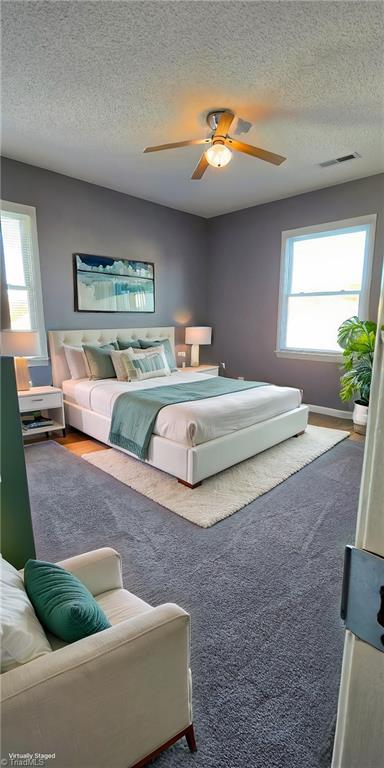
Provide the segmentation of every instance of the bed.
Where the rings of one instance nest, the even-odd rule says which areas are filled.
[[[308,408],[301,404],[301,391],[294,388],[269,385],[212,398],[169,405],[159,411],[150,442],[146,462],[174,476],[181,482],[191,487],[198,485],[206,478],[219,472],[305,430],[308,416]],[[105,344],[120,338],[169,339],[174,350],[174,327],[161,328],[49,331],[49,339],[53,384],[63,389],[66,423],[110,446],[109,435],[113,406],[118,396],[124,392],[200,380],[210,375],[196,372],[190,373],[178,371],[165,378],[156,378],[141,382],[119,382],[115,379],[92,381],[85,379],[71,379],[64,352],[64,344],[79,346],[83,344]]]

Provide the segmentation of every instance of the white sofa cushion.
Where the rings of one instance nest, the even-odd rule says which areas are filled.
[[[1,672],[6,672],[18,666],[51,652],[51,647],[25,590],[22,577],[14,567],[0,556],[0,564],[1,598],[0,604],[1,622]]]
[[[96,599],[99,604],[107,616],[111,624],[115,625],[139,615],[147,612],[153,610],[152,606],[128,591],[124,589],[118,589],[97,595]]]

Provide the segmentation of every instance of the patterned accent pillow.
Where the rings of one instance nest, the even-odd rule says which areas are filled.
[[[177,371],[177,368],[173,349],[171,343],[169,339],[155,340],[149,340],[139,339],[140,346],[144,349],[153,348],[160,346],[163,346],[165,353],[166,359],[169,367],[171,371]]]
[[[130,380],[144,380],[161,376],[166,376],[170,375],[170,370],[168,365],[163,346],[140,350],[141,351],[131,348],[127,349],[122,357],[123,363],[127,368],[127,372]]]
[[[125,376],[127,381],[134,381],[138,380],[138,377],[136,369],[133,365],[130,354],[129,355],[129,350],[136,351],[140,351],[132,348],[128,348],[120,351],[120,362],[124,369]]]

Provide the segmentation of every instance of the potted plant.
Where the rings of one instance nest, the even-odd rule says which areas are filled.
[[[342,323],[338,331],[338,343],[343,350],[343,364],[344,372],[341,378],[340,398],[344,401],[351,400],[356,393],[359,397],[355,401],[353,416],[354,430],[365,435],[368,415],[368,410],[370,395],[374,351],[377,328],[377,323],[370,321],[362,321],[357,316],[353,316]]]

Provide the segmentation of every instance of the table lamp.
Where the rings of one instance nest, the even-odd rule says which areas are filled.
[[[186,327],[185,343],[191,345],[191,366],[195,367],[199,366],[199,345],[210,345],[211,341],[212,331],[211,327],[199,326],[201,327]]]
[[[14,356],[14,360],[17,390],[21,391],[30,390],[28,362],[25,358],[28,356],[35,356],[39,354],[39,336],[37,331],[27,331],[3,330],[1,333],[1,351],[2,355]]]

